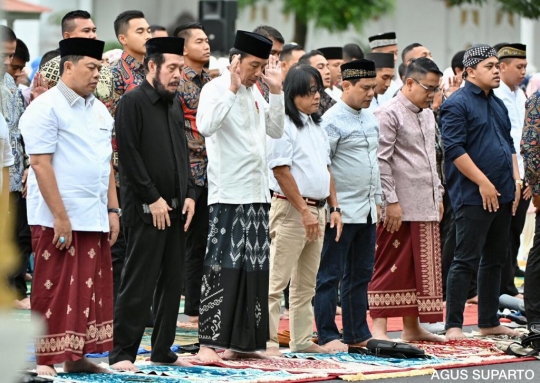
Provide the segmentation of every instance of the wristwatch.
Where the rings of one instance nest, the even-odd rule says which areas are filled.
[[[109,208],[108,211],[108,213],[116,213],[120,218],[122,215],[122,209],[118,208]]]
[[[342,214],[342,211],[340,207],[330,207],[330,213],[332,213],[336,212]]]
[[[523,181],[521,180],[515,180],[515,184],[521,186],[519,187],[523,188]]]

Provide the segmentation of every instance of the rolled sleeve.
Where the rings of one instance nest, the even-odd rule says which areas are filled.
[[[20,119],[19,126],[24,140],[26,153],[30,155],[49,154],[55,153],[58,140],[58,124],[57,120],[53,114],[53,109],[46,104],[42,103],[32,103],[27,109]]]
[[[443,142],[443,146],[445,149],[445,157],[446,161],[452,162],[466,153],[465,146],[467,142],[467,129],[466,110],[460,103],[452,102],[452,99],[448,99],[442,106],[440,111],[441,131]]]

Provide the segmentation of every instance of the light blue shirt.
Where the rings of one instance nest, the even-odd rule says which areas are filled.
[[[382,192],[377,152],[379,145],[379,127],[376,117],[370,112],[366,110],[355,110],[341,100],[324,114],[321,126],[327,131],[331,152],[331,168],[334,176],[338,202],[342,210],[343,223],[366,223],[369,213],[373,224],[377,222],[377,212],[376,205],[382,204]]]

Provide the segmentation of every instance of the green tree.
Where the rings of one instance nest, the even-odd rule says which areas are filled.
[[[308,28],[308,22],[314,20],[317,27],[326,29],[332,32],[345,31],[351,26],[355,27],[359,31],[365,23],[372,19],[383,15],[391,11],[394,5],[394,0],[283,0],[283,13],[289,15],[294,15],[294,19],[295,23],[293,40],[304,47],[305,45]],[[273,0],[239,0],[238,2],[240,7],[255,4],[262,1],[272,3]]]
[[[540,18],[540,0],[497,0],[497,2],[500,6],[503,11],[514,13],[527,18],[536,19]],[[453,6],[457,6],[465,4],[470,4],[483,5],[489,0],[446,0],[449,5]]]

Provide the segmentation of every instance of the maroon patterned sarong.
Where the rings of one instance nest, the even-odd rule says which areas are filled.
[[[439,226],[437,222],[403,222],[399,230],[393,234],[389,232],[381,225],[377,228],[377,242],[373,277],[369,287],[368,296],[371,318],[382,318],[412,316],[418,316],[421,322],[435,323],[443,320],[442,280]]]
[[[73,242],[68,250],[59,251],[52,243],[54,233],[53,229],[35,225],[32,229],[32,244],[35,257],[35,268],[31,298],[33,314],[38,314],[46,321],[47,335],[37,338],[35,344],[37,361],[37,365],[52,365],[66,361],[75,361],[80,359],[87,353],[101,353],[112,349],[113,315],[113,291],[111,254],[107,233],[73,231]]]

